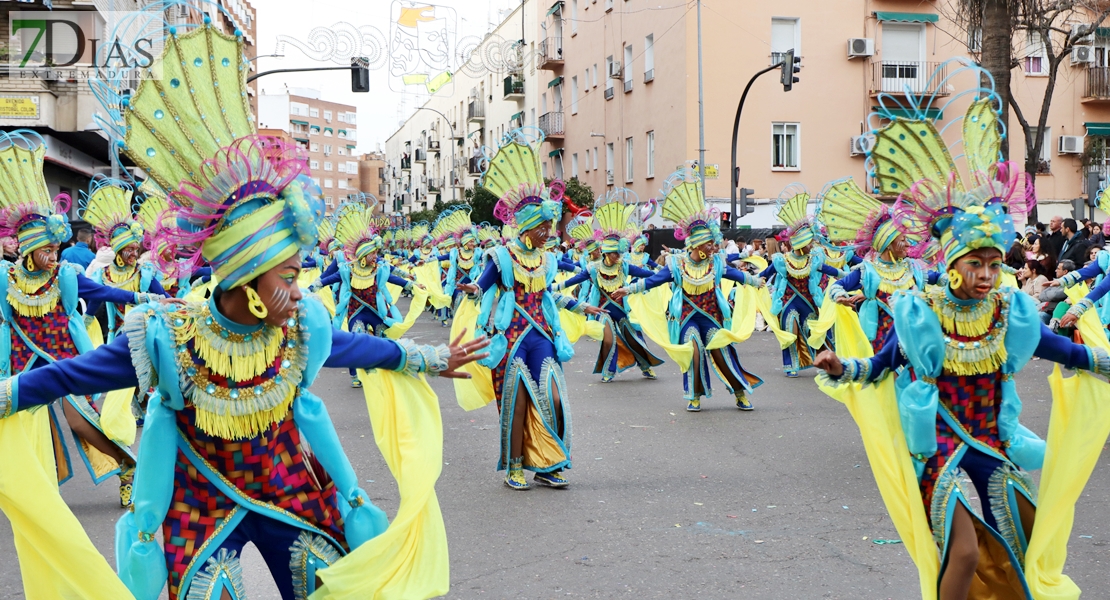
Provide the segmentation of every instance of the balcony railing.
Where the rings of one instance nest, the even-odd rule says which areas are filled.
[[[418,163],[422,163],[426,162],[426,156],[425,151],[421,148],[416,148],[414,156],[414,161]]]
[[[539,118],[539,127],[547,138],[564,136],[564,125],[563,112],[547,112]]]
[[[401,168],[403,171],[406,170],[410,170],[411,168],[411,158],[402,158],[401,161]]]
[[[438,153],[440,150],[440,141],[437,139],[433,139],[429,138],[428,143],[428,147],[429,151],[436,152]]]
[[[504,78],[504,99],[512,99],[524,97],[524,80],[518,76],[510,75]]]
[[[941,86],[947,75],[947,63],[919,61],[872,61],[870,93],[874,95],[880,93],[903,95],[908,94],[946,96],[951,93]]]
[[[468,118],[468,122],[481,121],[485,121],[485,110],[484,103],[479,100],[473,100],[469,103],[467,112]]]
[[[482,158],[478,157],[471,157],[468,162],[468,170],[471,175],[481,175],[482,172],[481,167]]]
[[[539,58],[538,68],[548,68],[562,65],[564,60],[563,55],[563,44],[561,36],[553,36],[540,41]]]
[[[1085,89],[1084,98],[1091,99],[1101,99],[1110,100],[1110,67],[1104,67],[1092,66],[1087,69],[1086,87]]]
[[[1092,178],[1096,181],[1100,181],[1099,187],[1110,181],[1110,165],[1090,165],[1083,168],[1083,175],[1082,190],[1086,190],[1090,189],[1089,182]]]

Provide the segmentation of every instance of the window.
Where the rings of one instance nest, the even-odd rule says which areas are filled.
[[[571,170],[571,178],[577,178],[579,174],[579,164],[578,153],[572,153]],[[575,1],[575,8],[577,4]]]
[[[571,102],[570,111],[572,115],[578,113],[578,97],[579,93],[578,84],[578,76],[573,76],[571,80]]]
[[[348,120],[347,122],[352,125],[356,123],[356,114],[354,113],[348,113],[347,116]]]
[[[346,123],[347,122],[346,117],[346,113],[344,112],[339,112],[337,115],[337,120],[340,122]]]
[[[578,5],[578,0],[571,0],[571,32],[573,36],[577,31]]]
[[[608,76],[611,72],[614,61],[613,56],[606,57],[606,75],[605,79],[606,83],[606,91],[611,92],[613,88],[612,79]]]
[[[324,188],[329,189],[333,188],[333,180],[331,179],[325,179],[324,182]]]
[[[607,185],[613,185],[615,177],[614,174],[614,168],[615,156],[614,143],[606,143],[606,169]]]
[[[597,87],[598,83],[598,64],[594,62],[592,69],[592,87]]]
[[[771,24],[771,65],[783,61],[783,55],[788,51],[793,49],[796,55],[800,55],[800,21],[795,18],[773,18]]]
[[[334,200],[332,196],[328,196],[325,198],[326,206],[330,209],[334,208]]]
[[[310,168],[313,169],[318,169],[319,167],[319,161],[315,160],[311,160],[310,164]]]
[[[585,152],[585,156],[584,171],[588,173],[591,169],[591,165],[590,160],[591,152],[588,147]]]
[[[1023,64],[1025,73],[1031,75],[1043,75],[1047,74],[1047,63],[1046,48],[1038,32],[1028,32],[1025,56],[1023,60]]]
[[[332,146],[329,144],[325,144],[324,147],[324,154],[329,156],[332,152]]]
[[[547,92],[543,92],[541,95],[541,100],[540,111],[541,115],[547,113]]]
[[[598,147],[594,147],[593,158],[592,168],[597,171],[598,167],[598,162],[599,158],[598,157],[599,151]]]
[[[1050,150],[1051,134],[1051,127],[1046,128],[1041,136],[1041,143],[1042,145],[1037,164],[1036,174],[1049,174],[1051,171],[1051,154]],[[1038,128],[1032,126],[1031,133],[1034,137],[1037,135]],[[1025,153],[1028,157],[1028,146]]]
[[[347,135],[346,139],[350,141],[356,141],[356,131],[354,130],[347,130]]]
[[[348,185],[347,180],[345,179],[342,179],[338,180],[338,188],[341,189],[347,189]]]
[[[978,28],[973,28],[968,31],[968,35],[967,48],[969,53],[980,53],[982,48],[982,29],[977,27]]]
[[[345,156],[346,154],[346,149],[342,147],[341,147],[337,149],[337,154],[341,156]]]
[[[347,172],[351,174],[358,174],[358,161],[347,161]]]
[[[318,152],[319,150],[319,144],[317,143],[311,143],[311,151],[314,152]]]
[[[554,158],[554,171],[556,179],[563,179],[563,166],[562,153],[558,153]]]
[[[799,123],[773,123],[772,150],[772,170],[800,170],[799,149]]]
[[[647,134],[647,145],[646,168],[646,178],[654,178],[655,145],[655,136],[654,131],[649,131]]]
[[[626,93],[631,91],[632,87],[632,73],[633,49],[631,45],[627,45],[624,49],[624,63],[622,66],[623,72],[624,90]]]
[[[333,113],[329,110],[325,110],[323,114],[324,114],[324,118],[327,122],[331,122]]]
[[[654,38],[653,34],[645,36],[644,47],[644,61],[645,81],[649,81],[653,79],[654,71]]]
[[[633,182],[634,168],[634,141],[633,137],[627,137],[626,142],[625,183],[629,183]]]
[[[324,171],[332,171],[333,169],[333,163],[329,161],[326,161],[323,163],[324,167],[323,166]]]
[[[310,108],[310,117],[317,118],[319,117],[319,109],[315,108]]]

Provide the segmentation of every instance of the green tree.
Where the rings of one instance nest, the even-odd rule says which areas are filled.
[[[466,202],[472,206],[471,219],[475,224],[486,222],[493,224],[499,224],[499,222],[494,216],[493,211],[495,206],[499,200],[497,196],[488,190],[476,184],[474,187],[466,190],[465,195]]]

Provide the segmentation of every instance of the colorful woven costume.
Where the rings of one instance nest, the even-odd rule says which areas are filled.
[[[207,22],[184,33],[169,25],[165,48],[151,69],[161,69],[162,78],[144,79],[126,103],[120,96],[128,81],[100,82],[108,110],[123,106],[112,118],[121,148],[165,189],[173,189],[167,242],[189,250],[188,261],[208,260],[219,282],[211,300],[177,306],[145,305],[129,312],[115,340],[88,353],[16,375],[0,387],[0,415],[7,416],[69,394],[91,394],[137,386],[156,390],[148,409],[135,488],[135,508],[118,523],[116,556],[122,580],[137,598],[154,600],[168,582],[170,599],[245,597],[239,553],[248,541],[261,550],[283,599],[306,598],[322,578],[331,593],[370,598],[382,587],[404,597],[426,598],[447,592],[446,539],[433,488],[443,458],[434,395],[415,375],[447,368],[449,350],[334,330],[323,306],[312,295],[299,302],[299,254],[315,246],[323,207],[303,153],[278,139],[256,136],[247,101],[242,37],[222,34]],[[385,514],[373,506],[346,458],[323,404],[308,388],[324,366],[393,370],[362,375],[375,383],[367,404],[403,496],[396,523],[387,527]],[[224,294],[246,296],[254,324],[229,319]],[[180,263],[156,256],[159,266],[172,272]],[[381,424],[382,402],[397,416]],[[161,18],[161,4],[141,18]]]
[[[646,279],[642,279],[627,286],[629,293],[638,294],[669,283],[673,289],[666,315],[666,329],[645,327],[645,331],[667,331],[668,340],[652,339],[660,345],[687,344],[693,346],[693,366],[683,375],[684,397],[688,401],[687,411],[700,411],[702,396],[712,397],[710,371],[715,371],[736,398],[737,408],[750,411],[752,406],[745,394],[762,384],[762,379],[744,369],[740,362],[736,343],[714,350],[708,350],[707,345],[718,330],[731,330],[734,314],[721,283],[726,279],[743,285],[762,286],[762,281],[727,265],[725,256],[715,249],[721,238],[717,214],[706,206],[699,176],[691,169],[682,169],[671,175],[664,184],[663,217],[675,223],[676,238],[685,240],[686,254],[671,254],[665,268]],[[637,314],[637,319],[663,319],[664,315],[645,310],[646,314]]]
[[[825,264],[825,255],[822,249],[814,244],[816,232],[808,214],[809,194],[792,186],[780,196],[777,217],[787,228],[783,235],[789,240],[791,250],[773,255],[770,265],[759,275],[768,280],[772,292],[772,313],[778,320],[781,329],[796,336],[795,343],[782,350],[784,375],[795,378],[800,371],[812,367],[816,350],[832,342],[831,336],[817,340],[810,339],[811,319],[815,319],[824,299],[823,283],[827,277],[840,277],[839,271]]]
[[[1015,238],[1014,221],[1023,217],[1028,207],[1016,165],[999,161],[997,98],[987,90],[963,116],[963,145],[971,177],[961,177],[935,124],[932,120],[897,118],[880,130],[870,160],[893,176],[879,178],[884,190],[902,192],[894,219],[907,235],[931,234],[941,244],[945,265],[953,271],[954,283],[902,294],[892,306],[894,324],[879,354],[869,359],[870,346],[856,346],[859,358],[840,358],[843,374],[836,378],[818,377],[828,394],[847,403],[858,423],[885,503],[920,573],[922,596],[934,599],[948,569],[954,510],[961,506],[971,516],[980,551],[969,597],[1078,597],[1078,589],[1061,573],[1070,524],[1063,524],[1055,515],[1069,515],[1090,471],[1070,459],[1046,461],[1066,445],[1074,457],[1098,451],[1106,436],[1089,433],[1103,417],[1060,422],[1054,408],[1048,444],[1020,423],[1021,403],[1013,376],[1034,356],[1104,375],[1110,372],[1110,357],[1104,349],[1080,346],[1054,334],[1040,323],[1033,299],[1008,287],[997,287],[980,300],[955,295],[961,276],[954,266],[961,257],[983,248],[997,251],[993,267],[997,283],[1002,258]],[[1038,497],[1052,501],[1051,512],[1038,516],[1032,532],[1026,528]],[[1046,462],[1039,495],[1026,471],[1039,468]],[[979,514],[970,502],[972,492],[962,484],[969,477],[983,510]],[[1089,399],[1054,397],[1054,403],[1070,403],[1075,411]],[[1076,380],[1090,393],[1097,384],[1082,374]],[[1105,403],[1106,386],[1100,385],[1101,398],[1088,400]],[[900,428],[890,429],[891,418],[901,421]]]

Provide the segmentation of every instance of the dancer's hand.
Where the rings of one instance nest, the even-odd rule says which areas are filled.
[[[456,288],[464,292],[465,293],[475,295],[480,293],[480,288],[475,284],[466,284],[460,283],[456,284]]]
[[[1061,281],[1059,279],[1056,279],[1049,281],[1044,284],[1044,287],[1057,287],[1061,285]]]
[[[471,374],[457,371],[457,369],[465,365],[488,357],[489,353],[476,353],[490,345],[490,341],[485,335],[465,343],[460,343],[468,331],[465,328],[449,346],[450,353],[447,370],[440,372],[437,376],[449,378],[471,379]]]
[[[158,302],[163,305],[185,305],[186,303],[185,299],[175,298],[171,298],[161,297]]]
[[[814,362],[815,367],[824,371],[829,375],[833,377],[840,377],[843,373],[843,367],[841,361],[833,351],[829,350],[824,350],[818,354]]]
[[[619,301],[625,297],[629,295],[629,289],[622,287],[609,294],[611,298],[615,301]]]
[[[596,306],[585,304],[582,309],[586,315],[594,316],[598,316],[606,314],[606,310]]]
[[[851,307],[856,305],[860,303],[865,299],[863,295],[854,295],[842,296],[837,298],[836,302],[843,305]]]
[[[1069,312],[1062,317],[1059,322],[1059,326],[1062,328],[1068,328],[1072,327],[1076,324],[1078,320],[1077,316]]]

